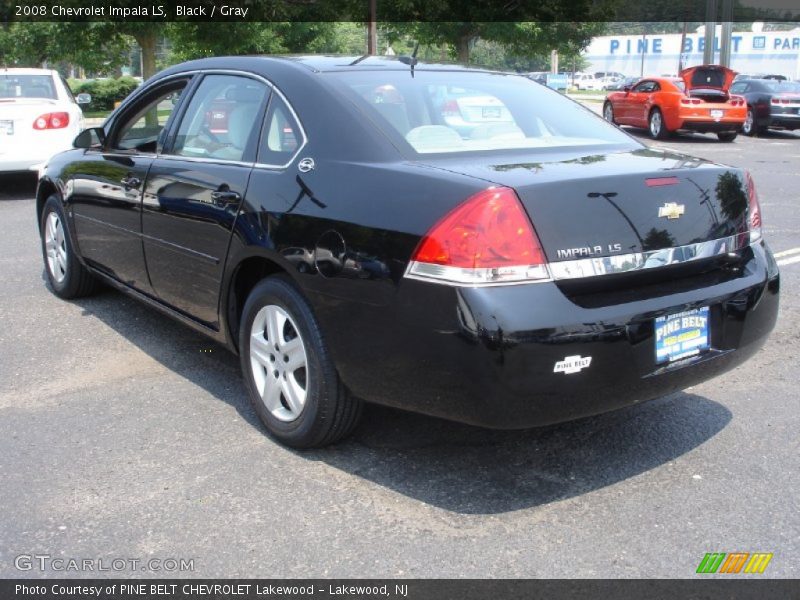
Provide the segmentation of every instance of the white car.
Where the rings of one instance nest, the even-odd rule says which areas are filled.
[[[80,94],[76,100],[67,84],[57,71],[44,69],[2,68],[0,72],[0,172],[35,170],[46,163],[52,155],[72,147],[73,140],[84,128],[84,117],[79,104],[91,102],[89,94]]]
[[[573,79],[573,86],[579,90],[600,90],[603,84],[600,80],[596,79],[594,75],[589,73],[575,73]]]

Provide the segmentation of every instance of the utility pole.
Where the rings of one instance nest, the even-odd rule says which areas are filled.
[[[721,33],[720,56],[719,64],[724,66],[730,68],[731,58],[731,52],[733,25],[733,0],[722,0],[722,12],[721,16],[722,24]]]
[[[706,12],[705,35],[703,60],[703,64],[713,64],[715,55],[715,46],[714,41],[715,37],[717,8],[717,0],[706,0]]]
[[[367,35],[367,55],[377,55],[377,0],[369,0],[369,19]]]
[[[640,77],[644,77],[644,67],[645,57],[647,46],[646,33],[643,33],[642,37],[641,50],[642,50],[641,54]]]

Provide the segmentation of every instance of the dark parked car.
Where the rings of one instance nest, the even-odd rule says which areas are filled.
[[[747,103],[747,116],[741,131],[747,135],[754,135],[765,132],[769,127],[791,130],[800,129],[800,83],[778,81],[773,79],[746,79],[735,81],[731,87],[731,93],[744,97]]]
[[[51,158],[38,185],[36,206],[48,283],[60,298],[74,298],[91,293],[102,280],[204,333],[238,354],[253,406],[269,431],[285,444],[307,448],[333,442],[354,429],[364,400],[499,429],[537,426],[612,410],[691,386],[739,365],[761,346],[775,323],[778,306],[779,270],[761,234],[761,215],[752,179],[745,171],[648,147],[564,96],[521,76],[447,66],[410,65],[386,58],[209,58],[172,67],[150,79],[110,116],[102,128],[84,131],[76,140],[76,148]],[[457,130],[440,99],[454,95],[481,99],[474,128]],[[207,115],[225,105],[225,127]],[[156,110],[165,98],[176,98],[171,110]]]
[[[621,91],[632,88],[639,80],[640,82],[641,77],[626,77],[626,78],[611,82],[604,86],[606,90],[611,91]]]

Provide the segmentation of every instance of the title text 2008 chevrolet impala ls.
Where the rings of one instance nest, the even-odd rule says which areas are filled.
[[[37,204],[47,276],[54,292],[65,299],[84,296],[102,280],[196,328],[238,353],[253,405],[269,431],[285,444],[307,448],[333,442],[354,429],[364,400],[490,427],[515,428],[547,424],[611,410],[691,386],[739,365],[760,347],[776,323],[780,274],[761,233],[761,214],[752,178],[741,170],[645,146],[572,101],[524,77],[456,67],[414,64],[414,59],[241,57],[206,59],[169,68],[147,82],[111,115],[103,127],[81,133],[73,149],[52,158],[38,185]]]

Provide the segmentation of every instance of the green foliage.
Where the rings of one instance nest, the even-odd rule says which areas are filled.
[[[414,39],[422,44],[419,56],[428,60],[431,47],[437,48],[441,58],[501,69],[525,71],[549,69],[550,53],[553,49],[558,50],[563,64],[565,60],[572,62],[595,36],[603,33],[604,23],[592,22],[429,22],[424,23],[410,22],[385,24],[383,28],[385,35],[399,46],[408,45]],[[423,55],[422,48],[428,46]]]
[[[62,22],[27,22],[6,24],[0,28],[0,66],[19,66],[38,67],[45,63],[65,62],[79,65],[90,71],[99,72],[112,72],[126,62],[131,41],[108,29],[108,23]]]
[[[114,108],[115,102],[121,101],[131,93],[138,87],[139,83],[135,78],[129,77],[121,77],[117,79],[107,79],[89,80],[81,82],[72,79],[68,82],[74,94],[85,93],[91,94],[92,98],[92,102],[84,109],[92,112],[110,110]]]

